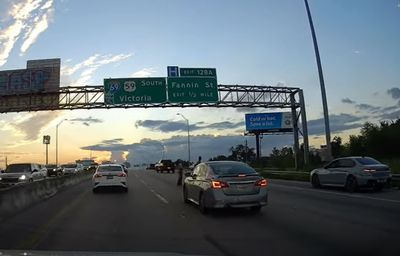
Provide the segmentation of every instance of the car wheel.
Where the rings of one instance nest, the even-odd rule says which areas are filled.
[[[320,188],[321,186],[319,178],[317,174],[313,174],[315,175],[312,175],[311,182],[313,187],[316,188]]]
[[[183,199],[184,203],[188,204],[190,201],[188,199],[188,194],[187,189],[184,185],[183,192]]]
[[[250,209],[251,211],[256,213],[260,212],[262,207],[260,206],[252,206]]]
[[[348,192],[352,193],[357,191],[358,187],[358,184],[356,178],[353,176],[349,176],[346,181],[345,188]]]
[[[123,191],[125,193],[129,192],[128,191],[128,188],[124,188]]]
[[[199,209],[202,214],[206,214],[208,213],[208,209],[205,205],[205,199],[203,195],[204,194],[200,194],[199,201]]]
[[[98,189],[94,188],[93,187],[92,192],[96,194],[97,192],[98,194]]]
[[[30,177],[29,182],[32,183],[33,181],[32,177],[31,179]]]

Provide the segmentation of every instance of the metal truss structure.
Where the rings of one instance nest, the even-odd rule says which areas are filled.
[[[303,136],[303,141],[305,149],[304,162],[308,164],[308,138],[306,120],[306,116],[303,92],[301,88],[287,87],[259,86],[255,85],[218,85],[219,101],[214,103],[142,103],[120,104],[104,104],[104,88],[101,84],[100,86],[60,87],[58,91],[16,95],[0,95],[0,113],[35,111],[67,110],[82,109],[101,109],[124,108],[161,108],[180,107],[184,108],[189,107],[204,107],[219,108],[223,107],[242,108],[267,108],[271,109],[284,108],[289,108],[292,112],[294,127],[294,150],[297,158],[297,153],[299,150],[298,133],[300,132]],[[301,118],[302,129],[299,128],[300,118]]]

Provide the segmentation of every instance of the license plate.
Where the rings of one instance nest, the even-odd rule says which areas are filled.
[[[247,189],[248,186],[246,185],[237,185],[237,189],[239,190],[243,190]]]
[[[107,176],[107,179],[113,179],[113,176]]]

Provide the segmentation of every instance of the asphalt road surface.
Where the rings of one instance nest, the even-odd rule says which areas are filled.
[[[0,249],[37,250],[68,251],[123,252],[170,252],[201,255],[399,255],[400,229],[400,192],[395,190],[387,190],[377,193],[367,191],[351,194],[338,189],[312,189],[308,183],[272,180],[269,186],[269,205],[256,214],[246,210],[219,210],[203,216],[194,205],[183,204],[181,188],[176,186],[177,174],[158,174],[153,171],[131,170],[128,178],[129,192],[107,191],[94,195],[91,190],[91,181],[84,182],[67,189],[15,216],[0,221]]]

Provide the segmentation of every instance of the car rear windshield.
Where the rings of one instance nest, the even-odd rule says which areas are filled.
[[[380,162],[372,158],[366,157],[361,157],[359,158],[355,158],[356,161],[362,165],[374,165],[381,164]]]
[[[46,168],[57,168],[57,166],[55,165],[46,165]]]
[[[246,164],[242,163],[210,163],[209,165],[212,169],[215,174],[218,175],[225,176],[243,174],[256,174],[256,171],[252,168]]]
[[[68,165],[63,165],[64,168],[75,168],[78,166],[75,164],[66,164]]]
[[[161,160],[161,163],[166,164],[172,164],[172,161],[170,160]]]
[[[29,164],[10,164],[12,165],[8,165],[5,171],[7,173],[16,173],[31,172],[31,165]]]
[[[115,172],[122,171],[122,167],[118,166],[100,166],[97,171],[100,172],[110,172],[117,171]]]

